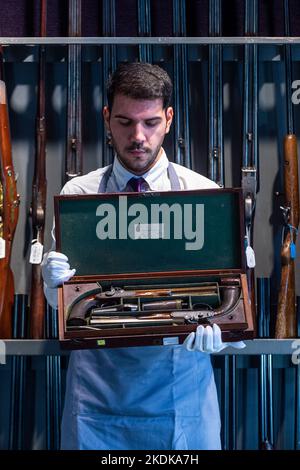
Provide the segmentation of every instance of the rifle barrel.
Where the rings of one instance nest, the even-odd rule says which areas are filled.
[[[138,36],[151,36],[151,7],[150,0],[138,0],[138,6],[137,4],[138,12]],[[145,62],[152,63],[152,49],[151,45],[142,44],[144,45],[139,45],[139,59],[141,62]]]
[[[287,134],[294,134],[294,109],[292,105],[292,101],[290,95],[292,88],[292,53],[291,46],[287,43],[284,47],[284,55],[285,71],[286,93],[286,102],[287,124]],[[289,4],[289,0],[284,0],[284,16],[285,32],[285,36],[290,37],[290,19]]]
[[[102,45],[102,58],[103,62],[102,71],[102,83],[103,81],[102,96],[104,97],[106,93],[106,84],[110,74],[111,74],[116,67],[116,61],[117,57],[115,45]],[[102,13],[103,21],[102,27],[103,31],[103,35],[108,37],[116,35],[116,21],[115,0],[103,0],[103,15]],[[110,139],[107,138],[106,129],[103,121],[102,134],[103,164],[107,165],[111,163],[113,158],[113,150]]]
[[[173,48],[174,90],[175,121],[174,125],[175,139],[175,159],[176,163],[182,164],[189,168],[191,167],[190,142],[189,106],[190,104],[189,96],[188,63],[188,50],[186,45],[180,44],[176,44]],[[184,0],[174,0],[173,5],[173,32],[175,36],[186,36],[186,5]]]
[[[218,44],[209,46],[209,109],[209,143],[209,177],[215,181],[220,185],[224,186],[224,163],[223,140],[223,81],[222,46]],[[220,0],[210,0],[209,17],[209,35],[215,37],[221,35],[221,25],[222,19],[221,4]]]
[[[68,45],[68,73],[67,100],[68,106],[67,129],[66,169],[66,179],[69,180],[76,176],[81,175],[83,166],[82,157],[82,98],[81,94],[82,72],[81,68],[82,62],[82,52],[81,45],[72,45]],[[81,0],[69,0],[69,36],[74,37],[81,36]]]
[[[260,442],[260,450],[272,450],[274,443],[273,403],[273,359],[271,355],[262,354],[260,358],[260,377],[259,381],[260,399],[260,413],[259,420]],[[258,333],[261,338],[269,337],[270,319],[270,278],[257,278],[257,285],[258,312],[259,322],[259,328]]]
[[[46,51],[45,46],[39,46],[39,75],[38,98],[36,125],[36,137],[35,160],[32,194],[32,208],[31,206],[33,242],[36,241],[43,245],[44,241],[45,216],[46,208],[47,187],[46,172],[46,130],[45,107],[45,86],[46,64]],[[34,339],[43,339],[44,333],[45,299],[43,289],[43,282],[40,264],[32,264],[31,298],[30,299],[30,336]],[[41,0],[40,34],[42,38],[46,36],[47,14],[47,0]]]

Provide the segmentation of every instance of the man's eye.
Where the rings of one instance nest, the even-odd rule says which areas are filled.
[[[128,120],[119,120],[119,124],[123,126],[128,126],[130,125],[130,121]]]
[[[158,125],[158,121],[146,121],[147,128],[148,127],[154,127]]]

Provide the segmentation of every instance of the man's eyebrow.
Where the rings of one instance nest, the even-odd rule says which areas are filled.
[[[116,118],[130,120],[131,120],[133,119],[129,117],[121,114],[117,114],[112,117]],[[154,117],[150,117],[143,120],[148,121],[160,120],[162,119],[161,116],[156,116]]]
[[[121,115],[122,114],[117,114],[112,117],[118,118],[130,120],[131,119],[127,116]]]
[[[145,119],[147,121],[162,120],[162,117],[160,116],[155,116],[157,117],[153,117]]]

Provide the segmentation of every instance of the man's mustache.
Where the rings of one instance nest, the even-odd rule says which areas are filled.
[[[149,152],[149,149],[144,147],[140,144],[136,143],[138,144],[133,144],[125,149],[128,151],[131,151],[138,150],[146,152]]]

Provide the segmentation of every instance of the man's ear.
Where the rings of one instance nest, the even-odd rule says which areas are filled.
[[[108,106],[104,106],[103,111],[103,116],[105,125],[107,132],[110,132],[110,112]]]
[[[173,117],[174,112],[172,107],[168,107],[166,110],[166,133],[169,133],[170,128],[172,123]]]

